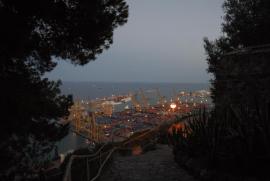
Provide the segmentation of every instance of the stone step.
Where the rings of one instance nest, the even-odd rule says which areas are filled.
[[[195,179],[191,176],[184,170],[180,168],[174,160],[173,155],[171,148],[166,145],[158,145],[156,150],[150,151],[144,154],[132,156],[124,156],[116,155],[113,160],[113,163],[101,174],[100,181],[161,181],[165,180],[166,181],[195,181]]]

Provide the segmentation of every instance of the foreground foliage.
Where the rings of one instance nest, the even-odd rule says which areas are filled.
[[[72,103],[72,96],[61,95],[60,88],[60,82],[50,81],[44,77],[45,73],[54,69],[60,59],[64,59],[69,61],[74,64],[84,65],[95,58],[112,44],[113,30],[117,27],[127,22],[128,12],[128,7],[124,0],[72,0],[68,1],[62,0],[31,0],[27,1],[15,0],[0,0],[0,69],[1,91],[0,99],[1,115],[0,137],[1,141],[0,146],[0,180],[13,180],[16,176],[18,179],[29,178],[33,172],[38,172],[43,163],[53,158],[47,153],[51,153],[55,147],[55,142],[58,141],[67,134],[69,126],[59,126],[59,122],[60,118],[69,115],[68,110]]]
[[[225,103],[224,99],[221,98],[224,93],[224,85],[226,89],[227,88],[225,84],[227,77],[233,74],[229,69],[226,75],[221,74],[220,69],[226,65],[220,66],[220,60],[226,58],[226,54],[236,50],[240,50],[244,48],[249,47],[265,45],[270,43],[270,0],[225,0],[223,6],[224,13],[222,27],[222,35],[217,39],[211,41],[206,38],[204,40],[204,47],[206,52],[207,58],[206,58],[208,65],[208,72],[213,74],[212,87],[212,98],[214,103],[216,107],[222,107]],[[245,69],[245,64],[240,67],[235,67],[241,69]],[[253,76],[252,71],[250,74],[252,78]],[[270,72],[268,72],[260,72],[266,74]],[[238,77],[235,78],[236,82],[239,77]],[[256,57],[254,60],[256,63]],[[246,57],[243,59],[247,59]]]
[[[172,137],[174,148],[174,153],[187,155],[192,158],[206,158],[207,162],[207,168],[229,173],[234,175],[247,176],[253,176],[259,178],[269,178],[268,169],[270,166],[270,104],[259,108],[257,111],[251,112],[247,110],[241,110],[231,107],[222,115],[218,115],[214,112],[208,113],[201,111],[201,115],[188,120],[181,129],[175,130]]]
[[[181,131],[174,134],[175,146],[175,150],[181,150],[192,157],[207,157],[208,168],[213,168],[237,175],[251,175],[261,179],[268,178],[267,170],[270,166],[270,126],[269,71],[268,67],[270,35],[270,0],[225,0],[223,6],[225,14],[223,18],[222,29],[222,36],[213,41],[209,41],[206,37],[204,45],[207,57],[208,67],[208,71],[213,74],[212,87],[212,97],[215,108],[211,114],[207,114],[203,111],[201,115],[189,121]]]

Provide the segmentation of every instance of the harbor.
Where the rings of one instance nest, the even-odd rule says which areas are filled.
[[[206,90],[201,90],[189,92],[185,91],[177,91],[173,90],[173,95],[169,97],[162,96],[159,89],[149,91],[141,89],[139,91],[132,93],[116,95],[88,100],[84,99],[75,101],[74,105],[70,109],[70,113],[69,117],[63,120],[62,124],[70,123],[74,133],[83,137],[86,139],[86,144],[92,143],[117,142],[125,140],[133,134],[139,131],[152,128],[166,121],[174,119],[178,116],[185,114],[190,114],[198,109],[211,106],[210,92]]]

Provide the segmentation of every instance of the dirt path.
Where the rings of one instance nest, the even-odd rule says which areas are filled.
[[[104,172],[100,178],[100,181],[195,181],[195,179],[177,165],[173,158],[172,150],[166,145],[158,145],[156,150],[148,152],[144,154],[135,156],[116,156],[111,166],[106,170]]]

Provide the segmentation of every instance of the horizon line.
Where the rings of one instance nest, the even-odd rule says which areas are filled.
[[[80,83],[87,83],[85,82],[92,83],[164,83],[181,84],[209,84],[211,83],[210,80],[207,82],[172,82],[168,81],[168,82],[163,81],[157,82],[159,81],[96,81],[88,80],[90,81],[84,80],[61,80],[61,82],[65,82]]]

